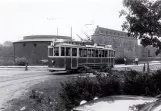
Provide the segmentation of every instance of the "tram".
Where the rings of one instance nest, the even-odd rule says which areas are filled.
[[[103,46],[99,46],[95,44],[93,45],[78,44],[75,42],[70,43],[68,42],[52,42],[51,45],[48,46],[48,67],[49,71],[53,72],[54,71],[76,71],[82,68],[83,68],[84,65],[89,67],[96,68],[105,67],[109,67],[114,66],[115,56],[115,50],[111,47],[106,46],[108,45]]]

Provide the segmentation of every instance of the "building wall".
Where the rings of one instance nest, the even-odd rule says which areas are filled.
[[[27,59],[29,62],[29,64],[35,64],[33,65],[40,64],[38,61],[41,60],[47,60],[48,58],[47,59],[48,53],[47,54],[48,50],[47,46],[51,43],[49,42],[34,42],[30,41],[32,42],[18,42],[14,43],[15,58],[23,57],[27,58]]]
[[[135,58],[133,57],[137,56],[135,50],[136,52],[137,40],[138,39],[133,38],[128,36],[127,33],[119,31],[108,29],[100,27],[97,27],[94,34],[92,36],[93,41],[98,44],[113,45],[111,46],[115,49],[116,53],[116,58],[121,58],[125,57],[130,58]]]

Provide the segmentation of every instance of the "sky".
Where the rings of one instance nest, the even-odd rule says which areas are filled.
[[[123,10],[122,0],[5,0],[1,0],[0,3],[0,43],[3,43],[5,41],[17,41],[23,39],[24,36],[35,35],[54,35],[71,36],[71,26],[72,28],[72,35],[73,39],[78,40],[78,36],[76,35],[80,35],[82,38],[86,38],[85,33],[90,36],[94,31],[97,25],[101,27],[118,30],[122,30],[121,26],[123,22],[123,18],[119,18],[119,12],[122,8]]]

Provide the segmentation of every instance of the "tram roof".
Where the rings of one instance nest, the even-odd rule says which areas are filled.
[[[86,45],[79,45],[66,43],[59,43],[55,44],[55,47],[64,47],[62,46],[66,47],[70,47],[83,48],[88,48],[97,49],[95,48],[100,49],[115,50],[112,48],[106,48],[102,46]],[[49,47],[54,47],[50,45],[47,47],[51,48]]]

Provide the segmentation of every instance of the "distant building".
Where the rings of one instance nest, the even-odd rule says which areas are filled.
[[[137,39],[132,37],[129,37],[126,32],[119,31],[110,29],[97,26],[97,28],[95,30],[94,34],[92,35],[92,39],[95,43],[99,44],[112,45],[113,49],[114,48],[116,52],[116,58],[121,58],[125,57],[130,58],[134,58],[136,55],[137,57],[136,53]]]
[[[119,31],[110,29],[97,26],[93,35],[92,34],[92,39],[95,43],[99,44],[112,45],[116,52],[116,58],[122,58],[126,57],[127,58],[134,59],[136,57],[140,58],[138,59],[141,60],[161,60],[161,54],[157,55],[157,57],[155,53],[157,49],[151,46],[144,47],[140,45],[138,45],[138,41],[137,39],[130,36],[128,36],[126,32]]]
[[[40,64],[39,62],[42,60],[47,60],[48,53],[47,49],[48,51],[48,45],[50,45],[54,38],[55,39],[64,39],[71,40],[71,37],[64,36],[60,36],[46,35],[34,35],[30,36],[26,36],[23,38],[24,39],[13,43],[14,45],[14,56],[15,60],[17,58],[25,57],[29,62],[29,64],[35,64],[33,65]]]

